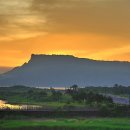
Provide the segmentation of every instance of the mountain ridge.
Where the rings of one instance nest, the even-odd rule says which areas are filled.
[[[130,82],[128,77],[130,77],[130,62],[114,61],[101,61],[84,58],[80,58],[70,55],[49,55],[39,54],[41,55],[32,54],[30,60],[19,67],[16,67],[10,71],[1,75],[0,76],[0,86],[21,85],[25,85],[37,87],[35,86],[43,86],[48,87],[52,86],[61,87],[69,86],[75,84],[77,84],[81,86],[94,85],[98,86],[103,85],[111,85],[117,83],[125,85],[130,85]]]

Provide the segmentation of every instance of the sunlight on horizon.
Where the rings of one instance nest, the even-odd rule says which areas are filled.
[[[0,13],[0,67],[13,67],[20,66],[29,60],[31,54],[56,54],[73,55],[77,57],[83,58],[87,58],[96,60],[121,61],[130,61],[130,51],[129,53],[130,45],[130,16],[129,14],[130,10],[129,5],[129,1],[125,0],[87,0],[69,0],[69,2],[65,0],[45,0],[10,0],[0,0],[0,6],[1,4]]]

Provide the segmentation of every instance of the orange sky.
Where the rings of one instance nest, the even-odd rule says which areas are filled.
[[[0,66],[5,67],[5,66],[12,67],[21,65],[29,60],[31,54],[65,54],[74,55],[80,57],[84,57],[99,60],[109,60],[130,61],[130,2],[127,0],[21,0],[0,0],[0,38]]]

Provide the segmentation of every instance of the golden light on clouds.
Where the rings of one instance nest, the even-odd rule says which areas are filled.
[[[57,54],[74,55],[79,57],[83,57],[90,58],[98,60],[113,60],[130,61],[130,11],[130,2],[127,0],[21,0],[0,0],[0,38],[0,66],[12,66],[10,67],[18,66],[29,60],[31,53],[40,54]]]

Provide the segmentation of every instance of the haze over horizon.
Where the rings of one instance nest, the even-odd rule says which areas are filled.
[[[0,67],[0,73],[2,73],[13,67],[22,65],[24,63],[29,60],[31,54],[56,54],[73,55],[77,57],[84,58],[88,58],[97,60],[120,61],[130,61],[130,11],[130,0],[21,0],[0,0],[0,39]]]

